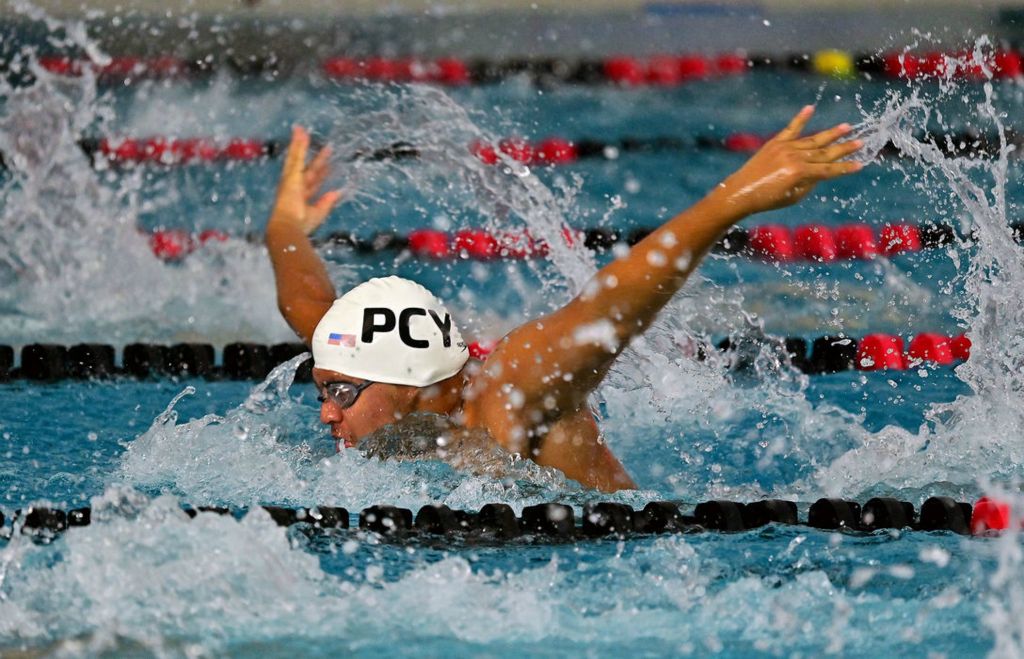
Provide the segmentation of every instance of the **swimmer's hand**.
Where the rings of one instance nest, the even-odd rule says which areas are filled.
[[[801,137],[801,133],[814,111],[814,106],[804,106],[789,124],[751,157],[743,167],[723,181],[712,194],[728,207],[738,219],[754,213],[782,208],[796,203],[805,197],[816,184],[822,181],[857,172],[864,167],[861,163],[843,160],[862,147],[860,140],[838,141],[851,132],[851,127],[845,123],[809,136]]]
[[[330,146],[324,147],[307,166],[306,161],[310,138],[308,132],[300,126],[294,126],[273,210],[269,224],[282,223],[301,229],[307,236],[318,228],[341,198],[341,191],[335,190],[326,193],[313,202],[329,172]]]
[[[297,126],[293,129],[273,210],[266,230],[265,241],[274,271],[279,309],[287,322],[308,346],[319,320],[331,306],[336,296],[335,290],[322,260],[309,239],[309,234],[321,225],[341,197],[340,191],[328,192],[312,203],[328,173],[329,148],[322,149],[307,167],[306,161],[310,135],[302,128]]]

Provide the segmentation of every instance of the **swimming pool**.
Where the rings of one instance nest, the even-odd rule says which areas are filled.
[[[790,225],[943,221],[979,231],[979,242],[866,261],[773,264],[741,256],[711,256],[651,334],[622,360],[599,395],[603,434],[640,485],[640,491],[596,497],[552,473],[525,467],[502,479],[462,474],[440,463],[391,463],[333,451],[333,441],[317,421],[314,390],[279,378],[252,394],[253,383],[166,380],[0,384],[0,508],[6,513],[40,501],[64,508],[92,505],[94,521],[44,545],[19,536],[0,545],[0,648],[41,653],[184,656],[594,654],[849,655],[1020,652],[1018,539],[972,539],[941,533],[842,534],[775,525],[751,532],[507,545],[392,543],[355,532],[311,539],[257,512],[241,520],[204,512],[189,522],[179,505],[343,505],[353,512],[378,502],[413,508],[432,502],[470,510],[489,503],[620,501],[792,498],[805,505],[826,494],[858,499],[887,494],[916,502],[938,493],[966,500],[1020,477],[1018,347],[1013,333],[1017,248],[997,241],[998,209],[970,207],[950,191],[961,175],[990,187],[1003,176],[992,163],[960,163],[947,174],[934,164],[889,159],[818,193],[799,206],[749,221]],[[426,154],[415,162],[376,163],[338,158],[335,181],[350,186],[349,198],[324,229],[352,231],[527,227],[542,235],[567,225],[623,229],[650,226],[681,210],[743,161],[743,155],[704,149],[671,154],[629,154],[557,168],[488,167],[469,153],[471,141],[509,135],[616,138],[775,131],[802,103],[818,101],[817,127],[871,113],[867,126],[883,125],[885,102],[916,130],[927,107],[929,127],[993,129],[975,105],[986,101],[980,84],[950,91],[877,83],[762,73],[672,88],[535,87],[522,81],[458,89],[334,84],[302,77],[270,83],[226,78],[110,89],[92,99],[88,80],[7,91],[1,112],[6,153],[16,133],[51,157],[27,162],[25,178],[5,179],[5,281],[0,302],[0,340],[5,343],[62,342],[286,341],[292,338],[277,312],[266,254],[242,236],[261,230],[280,163],[96,171],[79,151],[75,134],[282,137],[292,122],[305,123],[342,153],[406,139]],[[329,254],[337,288],[392,271],[419,280],[449,301],[469,337],[491,338],[560,302],[604,259],[578,247],[529,261],[420,260],[403,253],[364,255],[339,247]],[[691,337],[956,332],[970,328],[977,352],[958,369],[924,366],[900,372],[850,372],[807,378],[763,353],[756,369],[730,370],[726,359],[692,360],[681,349]],[[177,264],[155,260],[135,226],[223,230],[235,238],[207,246]],[[1017,87],[997,83],[994,105],[1012,116],[1023,100]],[[1006,176],[1009,220],[1021,198],[1017,165]],[[196,391],[165,409],[189,385]]]

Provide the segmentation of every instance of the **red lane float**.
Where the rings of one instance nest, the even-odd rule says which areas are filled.
[[[886,75],[892,78],[916,79],[919,74],[919,58],[914,54],[891,53],[884,56],[883,61],[883,70]]]
[[[948,365],[956,361],[952,351],[950,338],[939,334],[931,333],[921,333],[914,337],[908,348],[907,354],[912,360],[927,361],[942,365]]]
[[[495,147],[485,142],[477,141],[472,144],[470,148],[471,153],[481,160],[484,164],[493,165],[497,164],[499,161],[498,151]]]
[[[906,252],[915,252],[923,249],[920,231],[916,226],[905,224],[890,224],[883,227],[876,242],[872,228],[865,224],[847,225],[833,229],[820,225],[812,224],[795,227],[792,231],[784,225],[763,225],[749,230],[750,244],[754,252],[774,261],[787,261],[799,258],[820,262],[829,262],[839,259],[870,259],[881,253],[887,256],[894,256]]]
[[[621,86],[638,86],[643,84],[646,78],[646,72],[642,64],[634,58],[628,57],[613,57],[604,61],[602,68],[605,77],[611,82]]]
[[[459,86],[470,82],[469,67],[461,60],[449,57],[425,61],[412,58],[390,58],[374,57],[363,59],[343,57],[335,57],[322,61],[321,70],[324,75],[333,79],[359,79],[377,82],[427,82]]]
[[[834,232],[837,259],[867,259],[875,257],[879,252],[872,229],[866,224],[840,226]]]
[[[923,362],[939,365],[948,366],[960,361],[966,361],[969,357],[970,342],[965,335],[950,337],[934,333],[921,333],[913,338],[905,355],[903,349],[904,343],[901,337],[884,334],[873,334],[863,337],[858,344],[858,350],[855,360],[855,367],[859,370],[903,370]]]
[[[871,371],[880,370],[905,370],[907,366],[904,350],[903,339],[897,336],[884,334],[869,334],[859,341],[854,365],[857,370]]]
[[[646,81],[651,84],[665,86],[673,86],[681,83],[684,77],[681,68],[681,63],[679,59],[671,56],[654,56],[647,61]]]
[[[990,71],[993,78],[1000,79],[1020,78],[1024,72],[1021,55],[1018,51],[1000,50],[985,55],[981,62],[977,61],[973,53],[964,51],[947,53],[933,51],[921,54],[909,53],[888,53],[883,58],[882,70],[888,77],[907,79],[932,78],[948,78],[971,81],[986,80],[986,68]]]
[[[482,359],[488,356],[495,348],[498,342],[493,340],[483,340],[469,343],[468,346],[470,357],[476,359]]]
[[[485,164],[494,165],[500,161],[500,154],[504,154],[513,160],[524,164],[537,165],[563,165],[575,162],[578,158],[578,151],[576,146],[573,142],[560,138],[548,138],[534,145],[521,138],[514,137],[501,140],[496,147],[485,142],[478,141],[471,144],[470,151]]]
[[[173,57],[142,58],[136,57],[113,57],[107,63],[101,64],[92,61],[59,56],[43,56],[38,59],[39,64],[44,70],[57,75],[72,77],[82,76],[88,70],[102,77],[137,78],[142,77],[157,78],[179,77],[188,71],[187,61]]]
[[[697,55],[685,55],[678,58],[676,64],[681,80],[693,80],[711,78],[715,73],[724,74],[735,74],[735,71],[725,68],[716,70],[716,68],[712,61],[705,57]]]
[[[229,235],[223,231],[212,229],[204,230],[197,235],[191,234],[183,230],[169,229],[171,230],[156,230],[149,235],[149,244],[153,254],[162,260],[171,262],[178,261],[194,251],[199,247],[214,242],[224,242],[229,239]]]
[[[996,78],[1018,78],[1024,76],[1024,63],[1020,53],[1012,51],[1000,51],[995,54],[993,64],[993,73]]]
[[[571,163],[578,159],[578,152],[575,145],[571,142],[567,140],[559,138],[548,138],[540,143],[537,147],[534,154],[534,162],[538,164],[546,164],[559,165]]]
[[[528,230],[517,232],[502,232],[497,238],[499,246],[499,252],[502,257],[522,259],[536,257],[542,257],[548,255],[548,246],[542,241],[535,240]]]
[[[950,338],[950,345],[951,353],[956,360],[965,361],[970,357],[971,348],[972,344],[970,339],[964,334]]]
[[[781,262],[786,262],[794,260],[795,256],[792,233],[789,228],[783,225],[774,225],[770,224],[753,227],[749,233],[749,245],[755,253],[769,260]]]
[[[188,232],[181,230],[159,230],[153,232],[149,238],[149,245],[155,256],[165,261],[178,261],[196,249],[196,243]]]
[[[408,245],[411,252],[418,256],[439,259],[447,258],[450,254],[449,243],[448,237],[444,232],[435,230],[425,229],[411,232],[408,236]]]
[[[371,58],[361,62],[363,77],[371,80],[383,82],[407,82],[413,80],[413,61],[408,59]]]
[[[1011,506],[1007,503],[987,497],[982,497],[974,504],[971,521],[971,531],[972,535],[984,534],[989,531],[1003,531],[1009,529],[1011,518]]]
[[[891,224],[883,227],[880,233],[880,242],[883,253],[889,256],[898,254],[903,252],[918,251],[922,250],[920,232],[916,226],[905,224]]]
[[[747,72],[750,67],[750,62],[746,56],[739,54],[725,54],[718,56],[715,60],[715,69],[718,74],[723,75],[741,75]]]
[[[744,74],[749,68],[749,60],[741,54],[724,54],[713,57],[709,57],[697,54],[677,55],[658,55],[642,60],[626,56],[619,56],[606,59],[602,64],[602,72],[607,80],[620,86],[633,87],[647,84],[657,86],[674,86],[691,81],[709,79],[718,76],[732,76]]]
[[[752,133],[741,132],[728,135],[723,141],[723,146],[726,150],[736,152],[754,152],[761,148],[768,140],[765,136]]]
[[[931,52],[917,59],[917,73],[922,76],[931,77],[941,77],[945,75],[947,68],[947,58],[943,53]]]
[[[112,163],[127,164],[157,164],[161,165],[186,164],[197,162],[234,161],[253,161],[267,156],[269,152],[269,143],[253,139],[233,139],[225,143],[217,143],[211,140],[198,138],[174,139],[159,137],[152,137],[143,139],[114,139],[104,138],[99,141],[98,152],[102,158]]]
[[[973,53],[961,51],[954,55],[956,61],[953,70],[953,76],[959,78],[973,81],[977,81],[985,79],[985,68],[992,69],[994,63],[991,58],[986,58],[984,63],[978,61]]]
[[[798,227],[794,232],[794,240],[797,254],[802,258],[813,261],[822,262],[831,262],[837,258],[837,248],[832,231],[823,225],[807,225]]]
[[[467,85],[470,81],[470,74],[468,66],[462,61],[454,58],[443,58],[435,61],[432,68],[433,80],[440,83],[455,86]]]
[[[532,144],[521,138],[515,137],[502,139],[497,146],[499,150],[514,160],[521,163],[528,164],[533,162],[535,158],[536,152]]]
[[[966,361],[969,357],[970,341],[962,334],[956,337],[949,337],[934,333],[922,333],[914,336],[905,354],[903,339],[899,336],[884,334],[872,334],[864,336],[859,342],[854,365],[856,369],[868,371],[881,370],[903,370],[924,362],[937,365],[948,366],[960,361]]]
[[[462,254],[478,260],[489,260],[499,256],[499,244],[496,238],[486,231],[477,229],[467,229],[456,232],[453,241],[453,247],[456,254]]]

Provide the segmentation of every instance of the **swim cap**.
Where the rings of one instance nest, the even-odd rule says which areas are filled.
[[[338,298],[317,325],[312,338],[314,366],[356,377],[379,382],[423,387],[438,382],[459,372],[469,357],[468,349],[446,308],[433,294],[417,283],[395,276],[371,279]]]

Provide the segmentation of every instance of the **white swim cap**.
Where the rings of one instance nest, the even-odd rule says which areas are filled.
[[[317,325],[312,338],[314,366],[373,381],[422,387],[433,384],[458,373],[469,358],[468,349],[445,306],[424,287],[414,282],[395,276],[371,279],[338,298]]]

